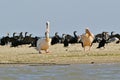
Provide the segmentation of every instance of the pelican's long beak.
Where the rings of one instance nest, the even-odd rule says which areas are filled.
[[[46,23],[46,32],[48,32],[49,34],[50,29],[49,31],[50,24],[48,20]]]

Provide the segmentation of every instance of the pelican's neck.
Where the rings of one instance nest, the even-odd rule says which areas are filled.
[[[90,36],[94,38],[93,32],[92,34],[89,30],[90,29],[86,29],[86,32],[87,36]]]
[[[47,42],[49,39],[49,29],[50,25],[48,21],[46,23],[46,30],[45,35]]]
[[[49,38],[49,33],[47,31],[45,34],[46,39],[47,38]]]
[[[91,36],[91,31],[90,33],[89,29],[86,29],[86,33],[90,36]]]

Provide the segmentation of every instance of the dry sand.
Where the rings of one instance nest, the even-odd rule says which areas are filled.
[[[51,53],[45,53],[44,50],[42,54],[37,53],[39,52],[34,48],[30,48],[27,46],[22,46],[15,48],[11,48],[8,46],[0,46],[0,63],[3,64],[7,64],[11,63],[12,65],[12,63],[17,64],[77,64],[81,63],[83,64],[90,63],[94,64],[92,63],[119,63],[120,61],[120,44],[117,44],[113,43],[107,44],[105,49],[101,48],[103,49],[96,49],[96,48],[98,44],[97,43],[93,44],[93,45],[91,49],[91,51],[84,52],[82,46],[81,48],[81,44],[73,44],[68,47],[69,48],[65,48],[64,49],[63,44],[57,44],[50,47],[50,49]]]

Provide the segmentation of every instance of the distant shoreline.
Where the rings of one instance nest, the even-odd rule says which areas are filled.
[[[37,66],[48,66],[57,65],[61,66],[75,64],[111,64],[115,63],[116,64],[116,63],[120,63],[120,61],[117,61],[115,62],[115,58],[114,61],[102,61],[104,60],[100,61],[94,61],[84,62],[84,60],[81,61],[83,62],[75,62],[63,63],[59,62],[61,63],[50,63],[52,62],[46,63],[16,63],[12,62],[8,63],[0,63],[0,65],[24,65]]]
[[[61,66],[66,65],[72,65],[70,64],[62,64],[50,63],[0,63],[0,65],[23,65],[36,66],[48,66],[57,65]]]

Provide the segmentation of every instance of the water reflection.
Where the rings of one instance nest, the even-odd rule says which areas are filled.
[[[45,65],[47,66],[43,65],[45,66],[40,65],[34,66],[36,65],[0,65],[0,80],[119,80],[120,78],[120,64],[72,64],[70,65],[48,65],[50,66]]]

